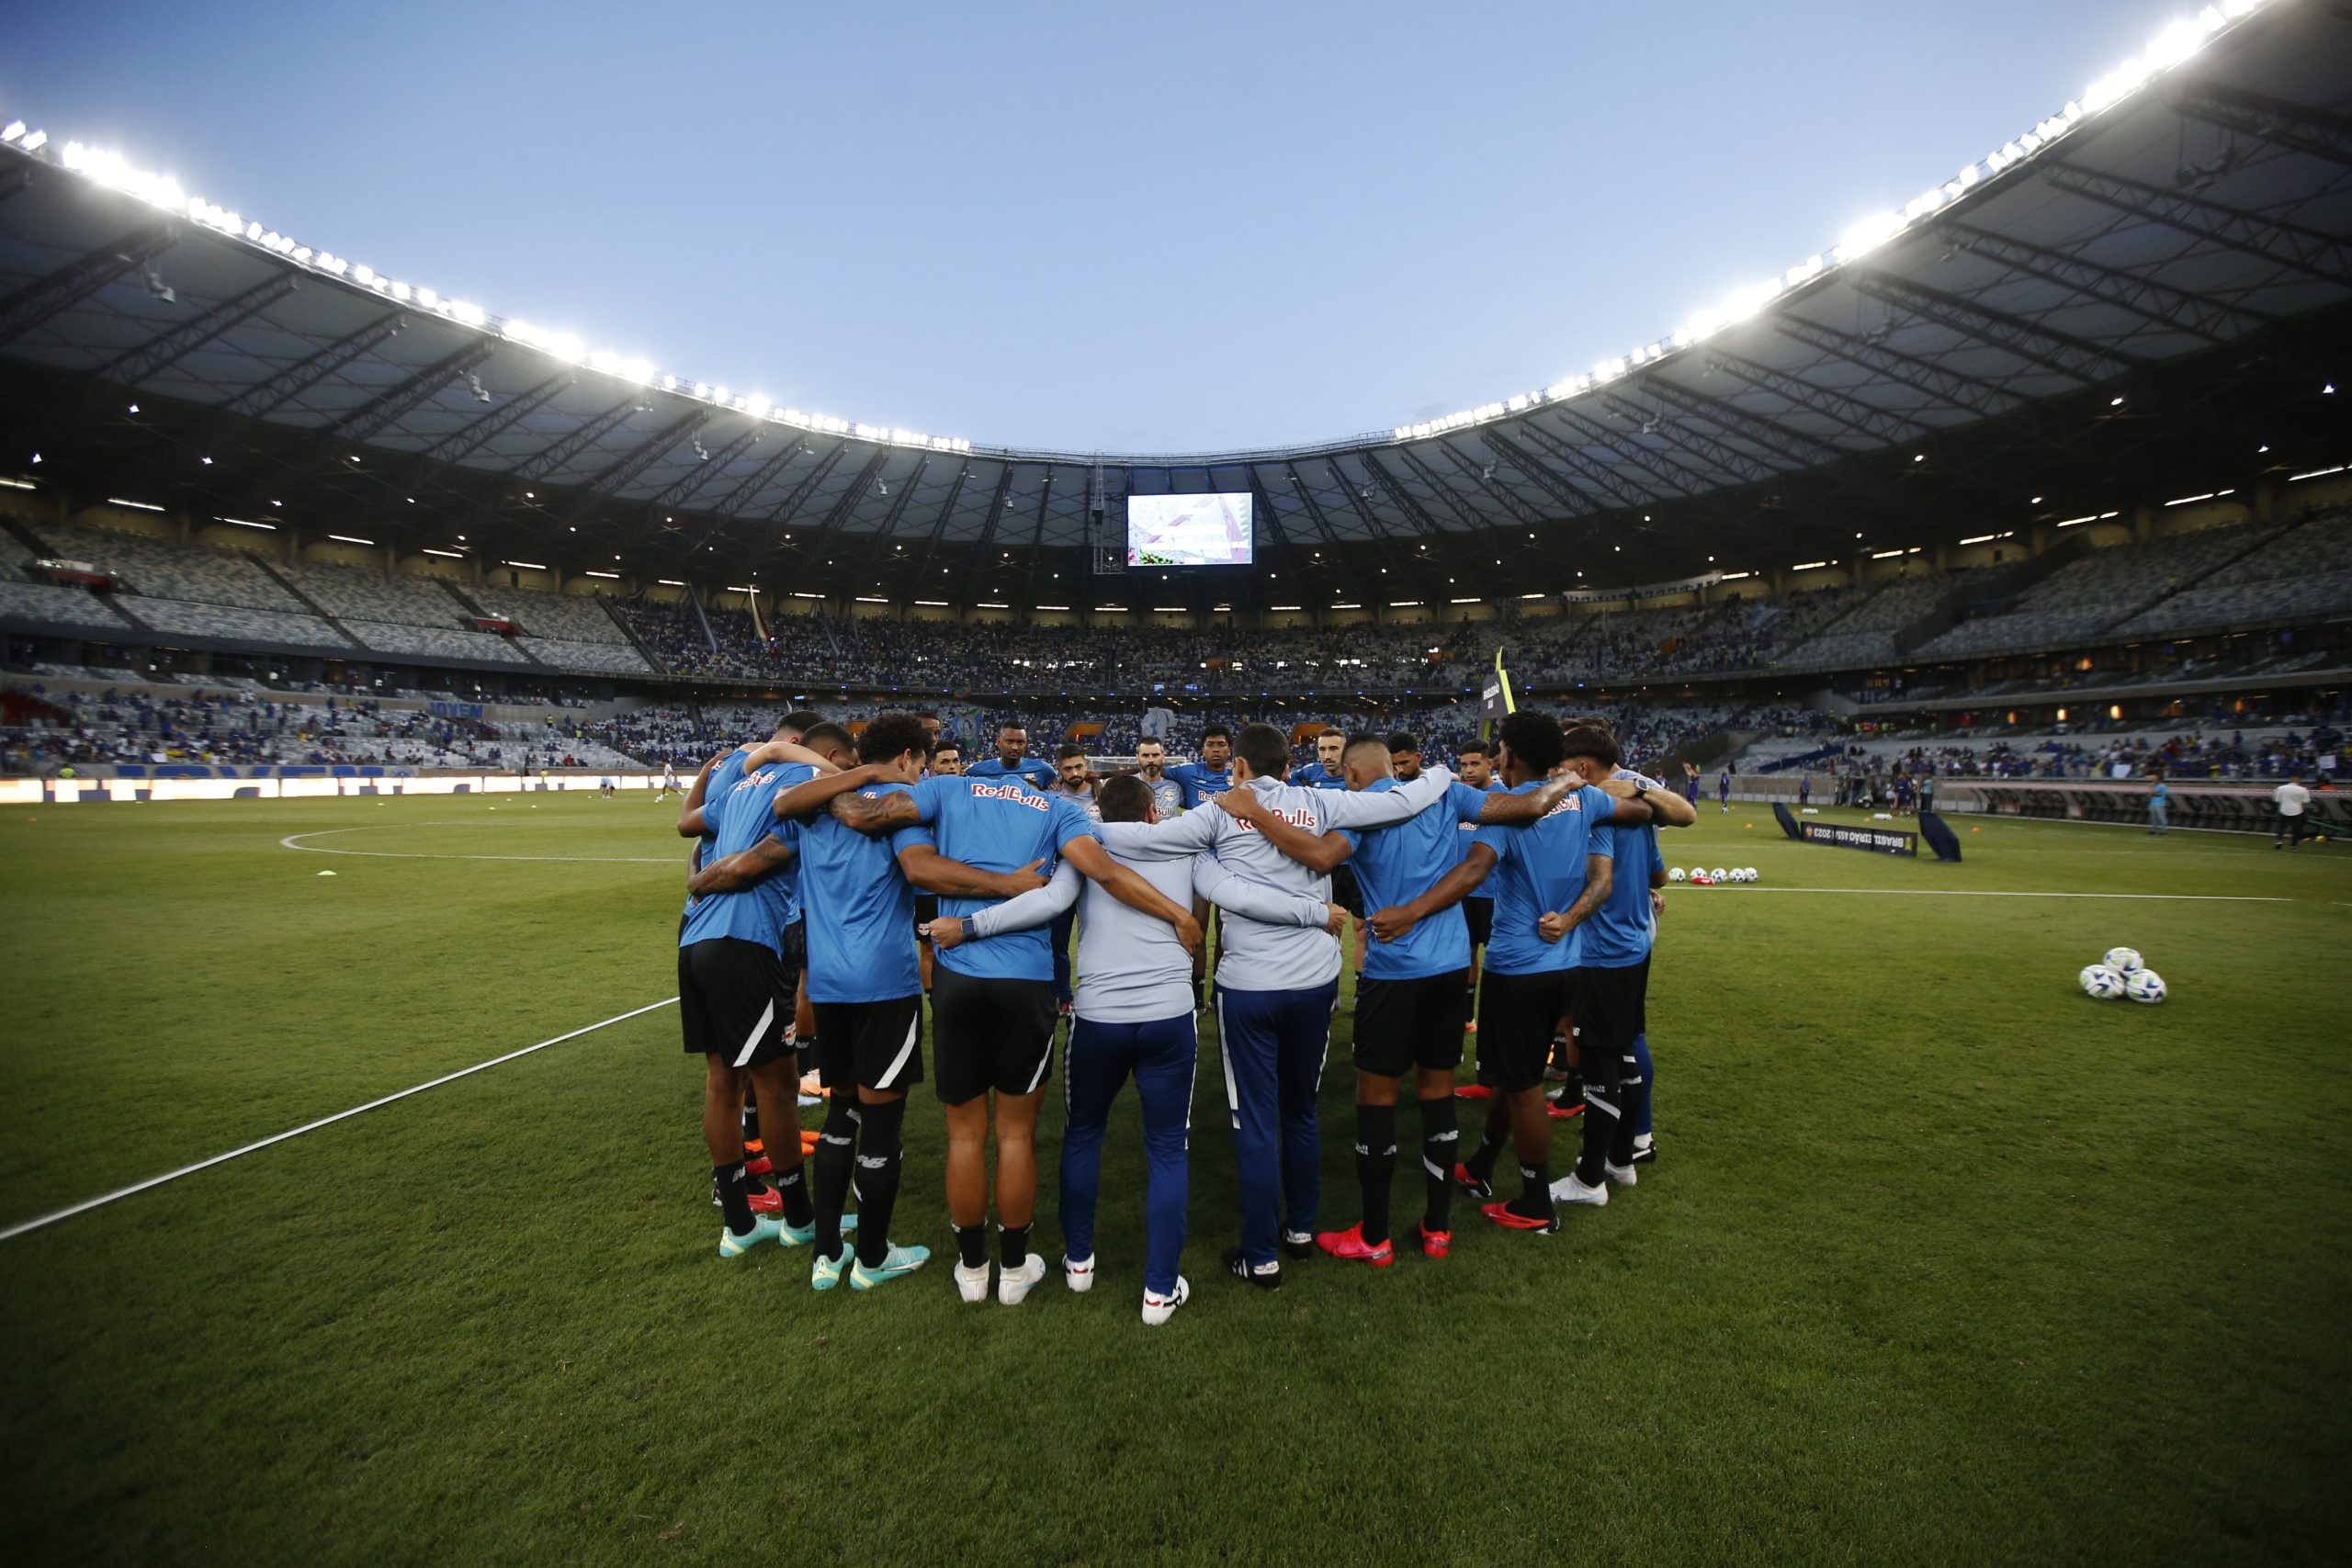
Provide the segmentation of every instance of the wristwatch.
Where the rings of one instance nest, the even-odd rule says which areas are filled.
[[[962,917],[958,921],[962,940],[967,941],[977,940],[978,934],[969,917]]]
[[[1651,792],[1654,786],[1645,779],[1637,777],[1634,783],[1634,798],[1639,799]]]

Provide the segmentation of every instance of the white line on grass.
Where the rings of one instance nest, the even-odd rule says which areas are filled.
[[[369,852],[311,845],[298,840],[348,832],[459,826],[479,826],[474,823],[436,823],[369,825],[288,835],[279,840],[281,847],[302,852],[371,858],[405,858],[478,861],[564,862],[584,863],[651,863],[673,866],[684,865],[682,857],[587,857],[551,855],[472,854],[401,852]]]
[[[2019,891],[1968,889],[1905,889],[1860,887],[1817,887],[1767,886],[1747,886],[1736,889],[1739,893],[1811,893],[1938,897],[1980,897],[2082,899],[2111,899],[2165,901],[2294,902],[2290,897],[2249,896],[2156,895],[2115,893]]]
[[[1,1243],[71,1217],[208,1168],[539,1051],[675,1003],[674,996],[551,1038],[206,1159],[0,1230]]]

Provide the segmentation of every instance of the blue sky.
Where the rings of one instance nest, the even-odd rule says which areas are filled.
[[[2154,0],[1734,4],[979,5],[617,4],[83,4],[16,8],[0,35],[0,114],[113,150],[302,242],[682,374],[822,412],[976,440],[1082,451],[1189,452],[1340,437],[1538,387],[1671,331],[1698,308],[1829,244],[1857,217],[1906,199],[2050,112],[2194,6]]]

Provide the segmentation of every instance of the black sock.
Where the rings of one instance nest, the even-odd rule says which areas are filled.
[[[1588,1186],[1600,1186],[1606,1180],[1604,1166],[1609,1161],[1621,1120],[1613,1084],[1604,1090],[1598,1086],[1586,1093],[1582,1141],[1575,1173]]]
[[[1469,1173],[1479,1181],[1488,1181],[1502,1152],[1509,1145],[1508,1129],[1499,1132],[1490,1127],[1482,1135],[1480,1145],[1465,1163]]]
[[[749,1204],[750,1191],[743,1162],[740,1159],[729,1164],[713,1166],[713,1177],[727,1228],[730,1234],[740,1237],[750,1234],[754,1227],[754,1219]]]
[[[1640,1069],[1640,1060],[1629,1051],[1623,1055],[1619,1083],[1618,1116],[1616,1120],[1609,1156],[1611,1163],[1629,1168],[1634,1150],[1634,1130],[1639,1111],[1646,1098],[1647,1087]]]
[[[847,1203],[858,1132],[850,1107],[839,1094],[828,1102],[827,1114],[812,1160],[815,1168],[812,1176],[817,1252],[829,1259],[840,1257],[842,1250],[841,1219]]]
[[[956,1226],[955,1230],[961,1265],[967,1269],[984,1268],[987,1261],[987,1237],[986,1225],[984,1222],[971,1226]]]
[[[741,1114],[742,1136],[747,1145],[761,1140],[760,1120],[756,1100],[747,1098]]]
[[[1450,1176],[1458,1145],[1458,1117],[1456,1102],[1450,1094],[1419,1100],[1425,1185],[1424,1229],[1442,1234],[1449,1229],[1452,1185]]]
[[[1023,1225],[1019,1227],[1001,1226],[1000,1245],[1002,1268],[1017,1271],[1025,1266],[1031,1226]]]
[[[1550,1177],[1547,1164],[1530,1165],[1521,1161],[1520,1168],[1523,1184],[1521,1195],[1510,1205],[1514,1212],[1532,1217],[1552,1218],[1555,1213],[1550,1190]]]
[[[1374,1247],[1389,1239],[1391,1190],[1396,1157],[1396,1106],[1358,1104],[1357,1112],[1356,1166],[1362,1195],[1362,1239]]]
[[[776,1173],[774,1185],[782,1197],[785,1220],[796,1230],[807,1229],[813,1223],[813,1206],[805,1177],[804,1161]]]
[[[858,1253],[860,1260],[870,1267],[880,1265],[890,1248],[888,1228],[899,1186],[902,1150],[901,1133],[905,1106],[903,1100],[861,1105],[860,1111],[860,1145],[856,1158],[857,1182],[861,1195]]]

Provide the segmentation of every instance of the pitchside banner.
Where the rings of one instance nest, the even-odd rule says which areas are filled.
[[[1910,832],[1868,827],[1807,822],[1800,825],[1804,841],[1898,855],[1916,856],[1917,852],[1917,836]]]

